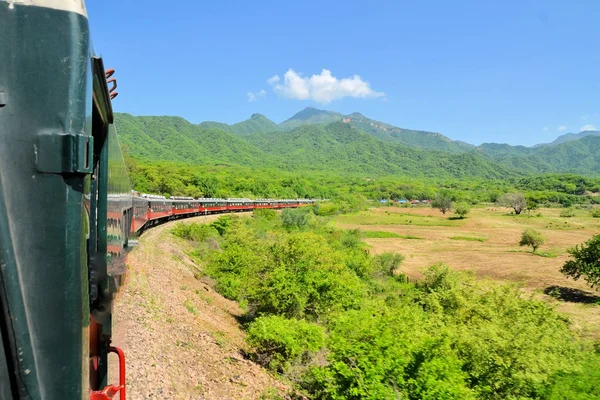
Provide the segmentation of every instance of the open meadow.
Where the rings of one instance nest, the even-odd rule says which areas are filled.
[[[406,256],[400,271],[411,279],[421,279],[424,268],[441,262],[456,270],[470,271],[478,277],[515,283],[521,287],[525,295],[544,299],[556,305],[559,311],[570,317],[574,328],[586,336],[600,336],[600,292],[588,287],[583,279],[575,281],[562,275],[559,270],[569,258],[567,249],[584,242],[600,232],[600,218],[592,218],[588,210],[574,210],[574,217],[560,217],[562,209],[541,209],[519,215],[510,214],[506,208],[492,206],[473,208],[467,218],[459,219],[451,212],[444,215],[437,209],[421,208],[376,207],[362,212],[338,216],[335,221],[338,227],[349,229],[360,228],[372,253],[396,252]],[[521,235],[526,228],[532,228],[542,233],[547,241],[533,254],[530,248],[518,246]]]

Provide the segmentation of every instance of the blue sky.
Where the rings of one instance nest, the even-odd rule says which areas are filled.
[[[236,123],[258,111],[279,123],[308,105],[347,113],[358,111],[369,117],[401,127],[439,132],[453,139],[471,143],[498,142],[529,145],[550,141],[560,134],[579,131],[585,125],[600,127],[600,2],[595,0],[561,1],[337,1],[172,1],[104,1],[87,1],[95,50],[104,57],[106,67],[116,68],[120,95],[114,102],[115,110],[140,115],[179,115],[195,123],[208,120]]]

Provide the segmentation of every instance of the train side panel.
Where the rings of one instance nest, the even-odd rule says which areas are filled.
[[[5,365],[0,394],[13,393],[4,397],[25,397],[35,399],[79,399],[88,396],[88,361],[87,344],[89,323],[86,240],[89,231],[88,212],[83,199],[89,196],[92,162],[90,158],[92,97],[88,21],[85,14],[0,0],[0,286],[3,351]]]

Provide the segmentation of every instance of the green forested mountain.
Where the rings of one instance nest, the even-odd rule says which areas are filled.
[[[474,177],[489,178],[517,176],[545,173],[562,173],[569,172],[591,175],[600,175],[600,136],[588,136],[558,144],[535,147],[513,146],[502,144],[487,143],[477,147],[453,141],[437,133],[401,129],[369,119],[358,113],[347,115],[308,108],[288,120],[285,129],[259,114],[255,114],[248,120],[232,125],[213,122],[206,122],[196,125],[178,117],[135,117],[128,114],[116,114],[116,122],[124,148],[134,158],[151,161],[172,161],[191,164],[215,165],[219,163],[244,166],[278,168],[301,171],[314,171],[321,170],[343,173],[378,175],[399,175],[424,177]],[[294,123],[298,126],[289,130]]]
[[[412,147],[429,150],[433,150],[454,153],[460,153],[474,150],[475,146],[462,142],[454,141],[438,133],[400,128],[378,121],[370,119],[359,113],[353,113],[343,118],[347,123],[364,131],[383,141],[402,144]]]
[[[346,172],[390,175],[399,174],[425,176],[450,176],[457,177],[476,176],[490,178],[498,178],[509,175],[514,175],[514,172],[499,165],[495,165],[476,154],[452,154],[419,150],[393,143],[384,142],[373,137],[361,130],[343,122],[335,122],[322,125],[305,125],[288,132],[274,132],[251,135],[247,137],[248,141],[266,153],[275,156],[289,169],[326,169]]]
[[[379,121],[373,120],[357,112],[347,115],[330,111],[320,110],[312,107],[308,107],[278,125],[283,130],[290,130],[303,125],[312,124],[325,124],[342,121],[367,133],[385,142],[395,143],[421,149],[442,151],[453,153],[460,153],[472,150],[476,147],[463,142],[456,142],[438,133],[400,128]]]
[[[207,129],[219,129],[223,131],[240,135],[244,135],[252,133],[274,131],[280,129],[277,124],[272,121],[262,114],[255,113],[247,120],[231,125],[229,125],[224,123],[211,121],[202,122],[200,126]]]
[[[121,143],[126,152],[135,158],[156,161],[171,161],[184,163],[201,164],[231,163],[241,165],[254,165],[258,160],[265,159],[265,155],[249,143],[231,133],[218,129],[193,124],[180,117],[157,116],[145,117],[135,117],[129,114],[115,113],[115,123],[118,130]],[[268,163],[268,158],[264,161]]]
[[[279,127],[284,130],[291,130],[305,124],[320,124],[341,121],[344,116],[340,113],[317,109],[313,107],[307,107],[290,118],[279,124]]]

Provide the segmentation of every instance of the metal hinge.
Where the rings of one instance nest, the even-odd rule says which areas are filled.
[[[37,169],[41,172],[63,174],[71,173],[82,174],[91,174],[93,169],[93,137],[79,134],[70,134],[63,133],[59,134],[43,134],[39,136],[38,144],[34,146],[35,155]]]

